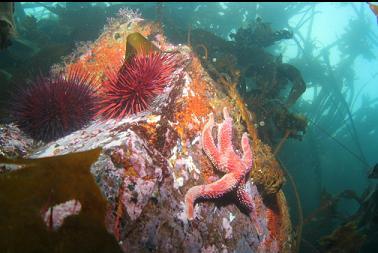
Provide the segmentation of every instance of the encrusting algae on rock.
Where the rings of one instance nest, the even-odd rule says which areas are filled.
[[[187,46],[169,44],[162,34],[154,30],[154,26],[138,17],[134,12],[123,10],[122,18],[113,21],[98,39],[60,68],[63,73],[74,67],[81,67],[93,75],[101,93],[101,83],[107,81],[106,68],[112,66],[117,71],[121,68],[125,55],[126,38],[130,34],[138,32],[162,51],[175,52],[177,63],[170,75],[169,80],[145,109],[136,113],[124,114],[118,119],[109,118],[106,122],[99,120],[93,121],[83,128],[52,142],[42,145],[38,150],[27,154],[28,157],[38,158],[48,156],[68,154],[102,147],[101,153],[90,167],[90,171],[106,201],[105,227],[124,252],[200,252],[208,249],[223,250],[239,252],[246,249],[251,252],[291,252],[291,225],[285,198],[280,188],[282,184],[280,180],[272,184],[268,199],[253,176],[255,170],[265,171],[264,162],[272,158],[270,149],[264,148],[257,136],[250,135],[251,140],[243,132],[251,130],[243,124],[248,120],[240,121],[235,120],[242,110],[236,102],[234,97],[224,93],[228,89],[217,80],[213,80],[205,71],[195,53]],[[223,177],[213,169],[213,164],[228,177],[232,179],[227,191],[233,192],[240,201],[238,205],[226,198],[222,201],[206,201],[186,212],[186,207],[195,204],[196,194],[190,197],[194,190],[189,190],[200,185],[210,185]],[[208,118],[210,114],[210,123],[215,123],[216,118],[221,118],[222,110],[227,107],[223,113],[225,123],[221,123],[217,147],[212,136]],[[222,148],[228,154],[221,163],[216,157]],[[70,217],[78,217],[85,209],[85,203],[81,203],[81,210],[78,215],[73,215],[65,219],[61,228]],[[243,160],[238,150],[243,150],[245,155]],[[51,205],[60,204],[75,198],[71,198]],[[186,206],[185,195],[188,191],[189,197]],[[263,180],[270,182],[276,179],[269,178]],[[72,214],[76,213],[77,209],[72,208]],[[238,142],[232,144],[233,140],[243,140]],[[251,169],[252,180],[248,177]],[[211,156],[214,164],[208,160]],[[39,217],[42,226],[43,220]]]

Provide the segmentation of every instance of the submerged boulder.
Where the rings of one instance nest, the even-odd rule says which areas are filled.
[[[96,120],[84,128],[55,141],[42,145],[39,149],[28,153],[25,157],[36,158],[60,155],[89,150],[101,147],[102,151],[98,159],[91,167],[91,173],[108,203],[105,220],[106,228],[116,239],[124,252],[291,252],[293,246],[291,224],[284,194],[280,188],[283,181],[282,173],[269,173],[270,167],[279,170],[276,166],[270,166],[274,158],[269,147],[258,140],[250,131],[240,117],[245,111],[235,99],[227,94],[227,88],[211,79],[190,47],[181,45],[171,45],[153,24],[144,21],[129,10],[122,10],[120,19],[112,21],[106,28],[99,39],[74,54],[62,66],[54,66],[54,70],[63,72],[72,67],[80,67],[94,74],[99,84],[106,79],[104,74],[107,67],[120,68],[125,55],[125,40],[130,33],[138,32],[144,36],[163,52],[174,53],[178,63],[170,82],[154,100],[147,110],[127,116],[120,120]],[[196,218],[189,221],[185,211],[185,194],[193,186],[210,183],[222,177],[223,173],[216,172],[211,162],[202,149],[201,133],[212,111],[218,123],[222,118],[222,109],[226,106],[234,123],[233,139],[240,140],[243,133],[247,131],[251,134],[252,151],[257,162],[252,167],[252,178],[247,178],[246,191],[257,200],[254,204],[258,215],[254,221],[233,201],[232,196],[226,196],[218,200],[196,202],[194,210]],[[253,174],[265,175],[263,181],[267,182],[269,197],[264,192],[264,183],[254,182]],[[238,154],[241,149],[240,144],[235,141],[234,148]],[[255,221],[262,227],[262,234],[257,233]]]

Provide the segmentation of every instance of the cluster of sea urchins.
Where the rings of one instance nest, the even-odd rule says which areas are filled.
[[[100,101],[100,108],[97,115],[103,118],[108,119],[114,118],[118,120],[122,119],[124,116],[136,113],[148,109],[153,99],[160,94],[170,81],[175,65],[174,59],[172,54],[167,54],[156,51],[140,52],[129,60],[124,62],[118,73],[113,70],[108,70],[106,74],[107,80],[102,87],[102,93]]]
[[[102,84],[102,88],[99,93],[94,90],[93,80],[89,75],[77,70],[70,71],[66,77],[60,76],[47,78],[43,77],[38,78],[34,84],[22,90],[14,97],[11,112],[11,116],[19,127],[35,140],[50,141],[64,136],[81,128],[95,116],[99,116],[105,119],[115,119],[119,120],[124,117],[148,109],[150,104],[155,97],[160,94],[170,81],[175,65],[172,55],[152,51],[147,53],[141,53],[124,62],[118,72],[109,70],[106,75],[108,80]]]
[[[39,76],[33,84],[25,88],[20,89],[12,98],[12,108],[10,108],[10,116],[20,128],[31,137],[36,140],[49,141],[62,137],[72,132],[81,128],[92,119],[95,114],[95,107],[97,102],[97,98],[92,79],[89,75],[77,70],[72,70],[65,76],[62,75],[49,77]]]

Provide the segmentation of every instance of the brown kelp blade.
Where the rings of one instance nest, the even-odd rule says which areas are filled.
[[[133,33],[132,33],[127,36],[126,49],[125,62],[127,62],[133,57],[138,54],[142,53],[148,53],[152,51],[160,51],[155,45],[144,37],[144,36],[137,32]]]
[[[59,156],[36,159],[9,159],[0,156],[0,164],[22,165],[20,169],[7,171],[0,173],[0,252],[121,252],[115,239],[106,230],[104,220],[107,202],[101,193],[90,171],[90,167],[100,156],[101,148]],[[79,201],[82,207],[78,215],[68,216],[56,231],[51,231],[42,218],[41,214],[44,209],[73,199]]]

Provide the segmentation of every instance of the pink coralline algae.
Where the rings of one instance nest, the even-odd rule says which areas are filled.
[[[80,212],[82,207],[80,202],[77,200],[71,200],[54,206],[49,208],[46,210],[42,210],[42,217],[48,229],[52,230],[56,230],[60,228],[63,224],[65,218],[72,215],[78,215]]]
[[[247,133],[242,134],[241,146],[243,153],[242,158],[236,153],[232,145],[232,119],[229,115],[226,107],[223,110],[224,121],[218,126],[218,145],[215,144],[212,134],[212,130],[214,126],[214,116],[211,112],[209,119],[202,132],[201,140],[203,149],[205,153],[211,161],[215,168],[221,172],[226,173],[223,177],[213,183],[195,186],[189,189],[185,196],[185,202],[186,214],[189,220],[194,219],[194,204],[199,198],[204,199],[212,199],[219,198],[230,192],[236,193],[237,200],[242,207],[247,210],[252,221],[255,225],[256,230],[260,236],[264,233],[258,222],[254,220],[256,216],[253,199],[245,189],[246,177],[251,170],[253,161],[252,152]]]

